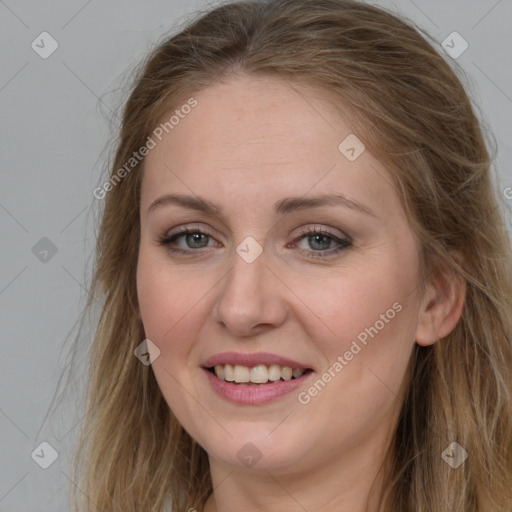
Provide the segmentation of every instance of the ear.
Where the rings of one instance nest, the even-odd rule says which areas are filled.
[[[466,281],[452,270],[445,266],[437,269],[436,273],[430,278],[420,305],[416,335],[415,341],[418,345],[425,346],[431,345],[440,339],[448,335],[455,327],[461,315],[466,293]]]

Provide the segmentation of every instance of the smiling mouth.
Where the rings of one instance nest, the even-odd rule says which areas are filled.
[[[274,382],[294,380],[314,371],[308,368],[297,368],[293,369],[287,366],[281,366],[276,364],[268,365],[259,365],[251,367],[240,365],[221,364],[213,367],[205,368],[220,380],[234,384],[250,384],[259,385],[270,384]]]

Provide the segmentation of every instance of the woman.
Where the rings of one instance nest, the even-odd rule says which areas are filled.
[[[511,308],[510,246],[489,170],[491,161],[481,128],[464,88],[447,62],[415,28],[382,9],[350,0],[255,0],[222,5],[205,14],[154,50],[142,67],[124,111],[120,140],[110,178],[94,193],[105,200],[91,296],[104,297],[103,312],[94,338],[88,405],[76,459],[79,493],[92,510],[155,511],[307,510],[366,511],[512,511]]]

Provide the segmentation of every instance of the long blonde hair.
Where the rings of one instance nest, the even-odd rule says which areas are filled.
[[[482,126],[452,63],[429,43],[427,33],[381,8],[351,0],[250,0],[221,5],[203,14],[151,52],[136,75],[133,89],[124,109],[119,139],[110,175],[111,179],[145,142],[163,116],[191,96],[219,80],[239,74],[280,77],[292,83],[308,84],[337,96],[357,114],[349,118],[354,131],[372,153],[390,169],[405,210],[420,242],[424,279],[442,264],[467,282],[467,291],[462,316],[453,332],[430,347],[416,346],[411,363],[411,378],[391,448],[392,466],[381,502],[382,512],[487,512],[512,510],[512,336],[512,284],[510,243],[504,223],[504,213],[490,171],[492,162]],[[73,504],[75,510],[149,512],[201,510],[212,489],[207,455],[177,422],[160,391],[150,366],[143,365],[132,353],[145,337],[138,311],[135,275],[139,240],[139,206],[143,160],[121,178],[114,180],[106,196],[97,242],[95,268],[88,308],[96,297],[103,301],[102,311],[92,345],[86,411],[75,456]],[[457,442],[470,454],[458,469],[450,468],[441,455],[451,442]]]

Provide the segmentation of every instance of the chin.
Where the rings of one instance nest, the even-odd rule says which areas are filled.
[[[242,469],[248,469],[256,471],[278,471],[293,467],[296,469],[306,447],[303,439],[288,430],[283,433],[274,432],[269,435],[272,429],[265,429],[265,434],[260,427],[232,429],[226,428],[233,436],[226,435],[221,437],[218,442],[209,435],[206,443],[200,443],[207,452],[210,458],[218,459],[227,465]],[[297,452],[300,446],[301,453]]]

